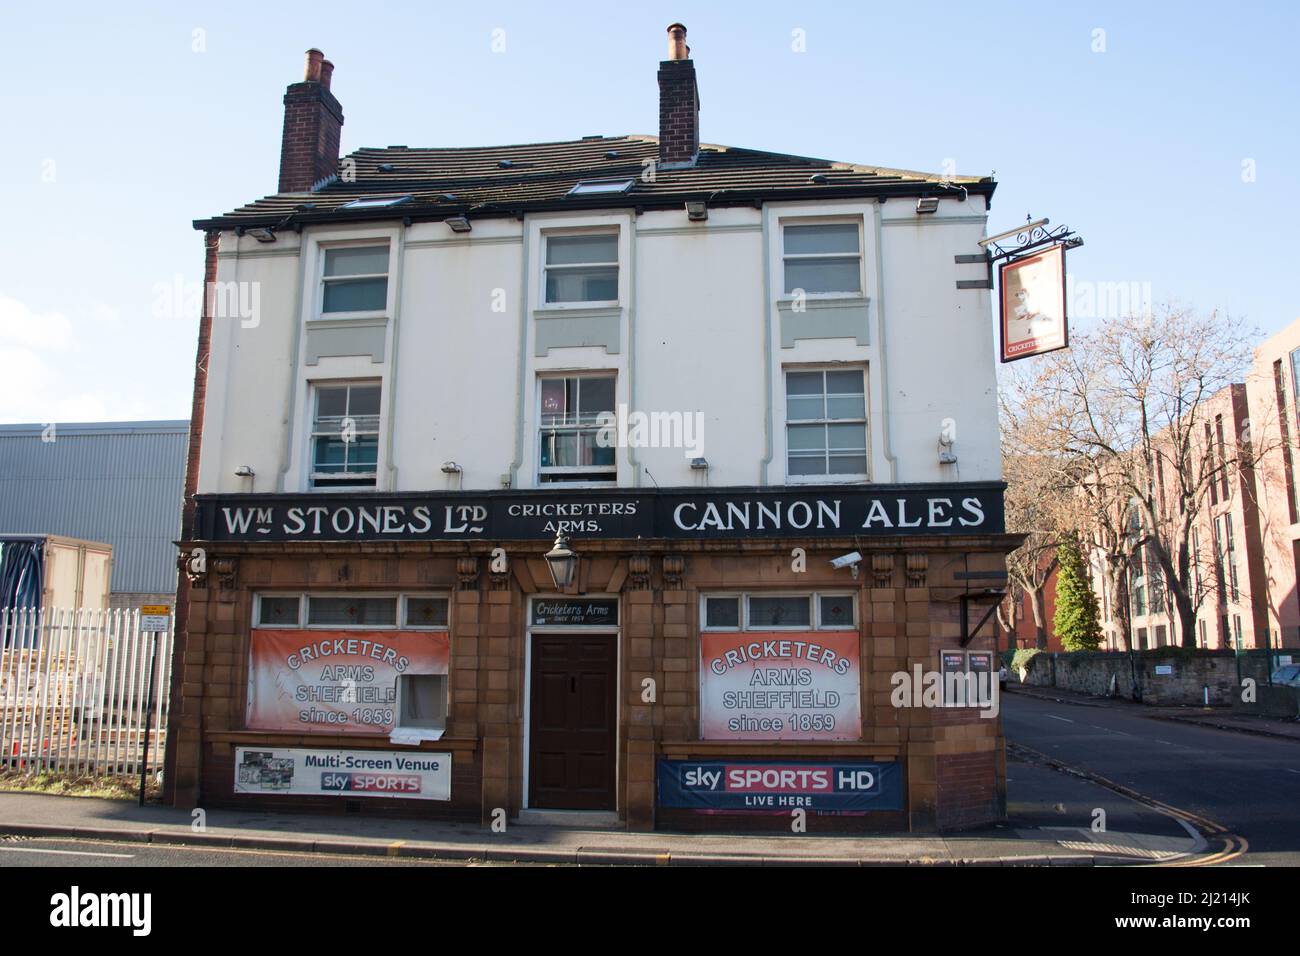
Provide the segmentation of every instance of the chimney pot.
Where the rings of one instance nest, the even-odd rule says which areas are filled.
[[[684,60],[689,58],[689,49],[685,42],[687,31],[686,27],[680,23],[673,23],[667,28],[668,38],[668,60]]]
[[[319,49],[311,48],[306,53],[306,58],[304,80],[311,82],[319,82],[321,78],[321,67],[324,60],[324,55]]]
[[[337,172],[343,115],[341,106],[329,89],[334,65],[326,60],[320,50],[314,48],[307,51],[304,80],[289,85],[284,94],[284,121],[280,162],[278,193],[300,193],[310,191],[314,185]]]
[[[660,96],[659,163],[692,163],[696,158],[699,147],[699,111],[700,103],[694,64],[689,58],[689,47],[685,44],[686,27],[679,23],[673,23],[668,27],[669,45],[669,59],[661,63],[658,75]]]

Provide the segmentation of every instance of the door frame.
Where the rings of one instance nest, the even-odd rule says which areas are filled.
[[[623,757],[621,744],[622,678],[622,658],[621,635],[622,607],[621,594],[584,594],[579,596],[550,592],[531,594],[526,604],[523,691],[522,765],[522,791],[520,805],[522,809],[530,809],[531,710],[532,660],[532,641],[534,635],[562,635],[609,637],[614,641],[616,678],[615,683],[614,731],[615,771],[615,812],[623,816],[623,790],[621,772]],[[582,600],[618,600],[620,625],[591,627],[575,626],[532,626],[532,601],[554,599]],[[602,813],[606,811],[574,811]]]

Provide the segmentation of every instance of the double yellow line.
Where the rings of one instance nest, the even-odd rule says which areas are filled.
[[[1203,835],[1222,840],[1223,844],[1222,848],[1211,854],[1198,856],[1188,859],[1151,864],[1160,867],[1196,867],[1217,865],[1228,862],[1244,855],[1249,849],[1249,845],[1245,838],[1228,832],[1225,827],[1207,818],[1169,805],[1149,797],[1142,796],[1142,801],[1153,808],[1168,815],[1184,821],[1200,831]]]
[[[1156,864],[1153,866],[1192,867],[1210,866],[1226,863],[1243,855],[1249,850],[1249,844],[1245,839],[1234,834],[1224,834],[1221,838],[1224,843],[1223,848],[1217,852],[1209,855],[1200,856],[1187,860]]]
[[[1155,867],[1209,866],[1225,863],[1244,855],[1249,849],[1249,844],[1244,838],[1228,832],[1226,827],[1199,815],[1169,805],[1095,773],[1069,765],[1055,758],[1016,742],[1012,747],[1051,766],[1080,776],[1130,799],[1189,824],[1204,836],[1223,841],[1223,847],[1216,852],[1187,859],[1140,865]]]

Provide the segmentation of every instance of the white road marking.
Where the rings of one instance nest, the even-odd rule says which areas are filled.
[[[1106,732],[1124,736],[1132,736],[1131,734],[1098,725],[1088,725],[1091,727],[1102,730]]]
[[[127,854],[50,849],[19,847],[0,846],[0,851],[7,852],[22,852],[42,854],[99,857],[121,859],[132,859],[135,854]]]
[[[1050,718],[1065,722],[1072,723],[1074,722],[1066,718],[1050,714],[1045,715]]]
[[[1284,768],[1288,772],[1295,774],[1300,774],[1300,770],[1289,768]]]

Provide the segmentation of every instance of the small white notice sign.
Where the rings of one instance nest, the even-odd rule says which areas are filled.
[[[170,625],[170,608],[166,605],[146,605],[141,607],[140,627],[143,632],[167,632]]]
[[[1154,669],[1156,675],[1171,675],[1173,671],[1172,665],[1164,664],[1166,665],[1156,665]]]

